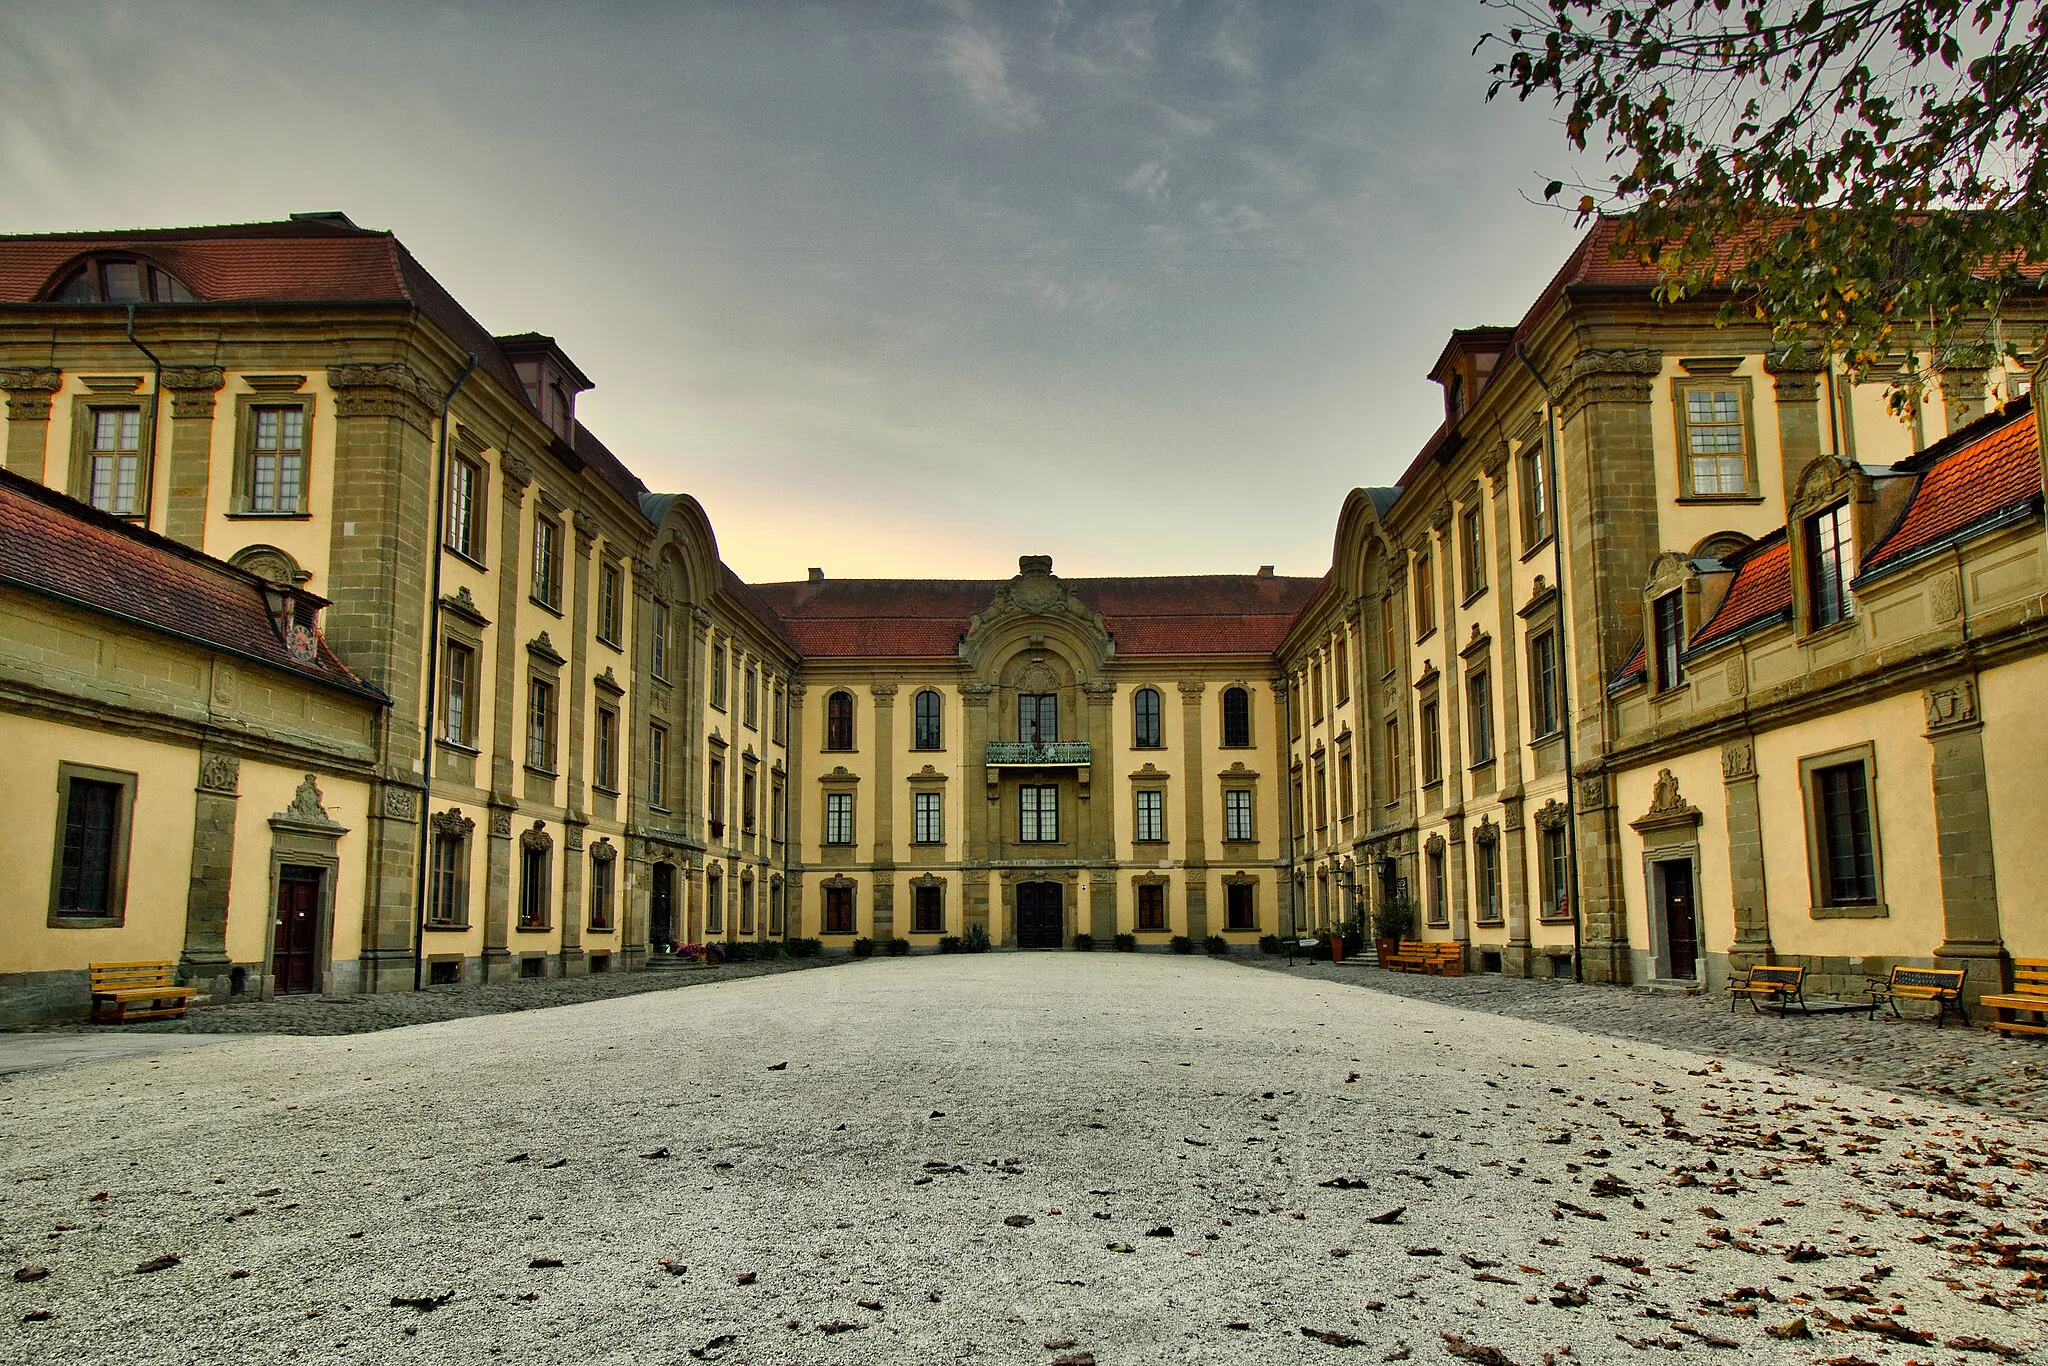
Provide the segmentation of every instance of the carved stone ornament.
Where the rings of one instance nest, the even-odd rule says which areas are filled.
[[[333,819],[325,808],[315,775],[309,773],[304,775],[288,807],[269,818],[273,828],[303,834],[312,834],[335,839],[346,833],[346,829]]]
[[[1669,769],[1662,769],[1659,773],[1654,785],[1651,805],[1645,815],[1632,822],[1630,826],[1640,832],[1651,829],[1681,825],[1697,826],[1701,819],[1701,812],[1684,799],[1679,790],[1678,781]]]
[[[1929,601],[1931,616],[1937,622],[1953,621],[1961,611],[1961,597],[1958,585],[1953,576],[1944,574],[1934,579],[1929,588]]]
[[[534,471],[531,463],[519,456],[508,452],[501,455],[498,463],[504,482],[504,490],[508,497],[520,493],[533,481]]]
[[[211,420],[215,410],[215,395],[225,384],[224,372],[218,367],[169,367],[163,371],[163,387],[171,392],[173,418],[180,420]]]
[[[959,690],[963,706],[973,708],[986,708],[994,692],[994,686],[989,684],[972,683],[960,685]],[[792,685],[792,696],[800,696],[801,685]]]
[[[1555,830],[1564,828],[1568,824],[1569,810],[1565,804],[1553,797],[1547,801],[1535,814],[1535,822],[1539,830]]]
[[[410,822],[418,818],[418,793],[413,789],[397,786],[386,786],[382,792],[381,810],[384,818]]]
[[[563,665],[567,661],[553,646],[547,631],[543,630],[533,640],[528,642],[527,649],[530,653],[557,666]]]
[[[624,691],[623,687],[616,678],[611,666],[607,665],[592,681],[594,687],[616,695],[621,695]]]
[[[899,690],[899,685],[891,682],[878,682],[870,685],[869,691],[878,706],[891,706]]]
[[[1738,781],[1755,777],[1754,751],[1751,742],[1744,740],[1729,743],[1722,749],[1722,768],[1725,781]]]
[[[1099,613],[1087,608],[1053,572],[1051,556],[1029,555],[1019,557],[1019,573],[997,590],[989,606],[971,618],[958,649],[961,659],[977,666],[988,644],[999,637],[1010,637],[1025,617],[1049,618],[1078,635],[1095,655],[1094,665],[1105,665],[1114,654],[1114,644]]]
[[[500,838],[509,838],[511,834],[511,811],[504,809],[495,809],[491,812],[490,825],[490,832],[493,837]]]
[[[1203,696],[1206,690],[1206,684],[1199,680],[1180,680],[1177,685],[1178,690],[1185,699],[1198,700]]]
[[[62,373],[56,368],[0,368],[0,389],[8,392],[10,417],[14,420],[42,421],[49,419],[51,403],[50,396],[62,386]]]
[[[1923,695],[1928,731],[1933,732],[1976,725],[1979,718],[1974,678],[1964,677],[1926,689]]]
[[[572,524],[577,537],[582,541],[593,541],[603,534],[603,523],[594,515],[578,508],[572,515]]]
[[[565,828],[564,844],[569,851],[581,851],[584,847],[585,835],[583,825],[571,824]]]
[[[1500,839],[1501,827],[1492,820],[1490,816],[1485,816],[1471,834],[1472,841],[1476,844],[1485,845],[1496,844]]]
[[[459,587],[454,595],[444,595],[440,601],[443,609],[463,618],[479,628],[488,627],[491,621],[483,613],[474,599],[469,586],[465,584]]]
[[[607,863],[613,861],[617,855],[617,850],[611,843],[608,837],[602,837],[589,847],[589,855],[594,861]]]
[[[199,786],[204,790],[224,794],[234,794],[238,791],[239,759],[236,755],[221,753],[206,753],[200,761]]]
[[[282,549],[267,545],[254,545],[240,550],[230,557],[230,564],[270,583],[282,585],[293,585],[305,583],[312,577],[311,573],[299,567],[295,559]]]
[[[224,663],[217,663],[214,668],[211,683],[211,694],[214,705],[220,707],[231,707],[236,703],[238,681],[236,672],[232,666]]]
[[[466,838],[474,832],[475,822],[470,818],[465,816],[460,809],[451,807],[448,811],[432,814],[429,824],[436,834],[461,838]]]
[[[1607,786],[1604,776],[1595,775],[1582,777],[1578,781],[1578,791],[1577,804],[1581,809],[1590,810],[1603,809],[1607,804]]]
[[[1079,685],[1082,693],[1094,703],[1105,703],[1113,699],[1118,687],[1114,682],[1099,680],[1083,682]]]
[[[1427,854],[1434,856],[1440,856],[1446,849],[1447,843],[1442,833],[1432,833],[1425,842],[1424,847]]]
[[[1604,402],[1648,403],[1653,395],[1653,381],[1662,371],[1662,353],[1645,347],[1607,350],[1592,349],[1581,352],[1572,361],[1566,373],[1561,407],[1568,419],[1589,403]]]
[[[398,417],[423,428],[430,420],[442,395],[408,366],[396,363],[336,365],[327,371],[328,384],[336,393],[336,414],[341,417]]]
[[[1731,697],[1742,697],[1747,691],[1747,670],[1745,661],[1739,657],[1729,661],[1725,671],[1726,689]]]

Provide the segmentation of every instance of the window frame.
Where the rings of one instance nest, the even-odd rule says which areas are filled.
[[[1425,847],[1425,923],[1433,927],[1444,927],[1450,925],[1449,891],[1446,849],[1442,846]]]
[[[1223,838],[1226,843],[1256,843],[1256,830],[1255,799],[1251,788],[1233,787],[1224,790],[1224,831]]]
[[[1489,584],[1485,561],[1486,543],[1484,509],[1475,505],[1461,513],[1459,524],[1461,556],[1461,583],[1463,600],[1469,603],[1487,591]]]
[[[544,510],[536,511],[529,567],[530,581],[529,599],[558,617],[562,610],[563,558],[563,525],[561,520]]]
[[[302,520],[310,516],[314,399],[310,394],[286,394],[260,391],[236,395],[236,435],[232,515],[239,519],[271,519]],[[296,410],[300,417],[299,464],[297,498],[295,506],[263,508],[256,506],[255,483],[259,453],[255,445],[263,412]],[[283,448],[278,453],[281,486]]]
[[[937,689],[927,687],[917,691],[912,700],[913,724],[913,751],[940,751],[944,750],[944,711],[943,698]]]
[[[851,690],[836,689],[824,698],[824,750],[828,752],[855,752],[857,748],[857,707]]]
[[[1442,783],[1444,775],[1440,703],[1434,696],[1424,700],[1418,710],[1418,725],[1420,736],[1422,785],[1425,789]]]
[[[827,884],[822,886],[820,933],[828,935],[852,935],[857,933],[858,923],[856,887],[850,884]],[[838,918],[844,923],[834,924]]]
[[[424,928],[438,931],[465,930],[469,927],[468,906],[470,843],[471,833],[432,828],[430,843],[429,903],[425,911]]]
[[[1806,827],[1811,915],[1817,919],[1844,918],[1886,918],[1889,914],[1884,889],[1878,774],[1874,743],[1867,742],[1800,759],[1800,782]],[[1869,886],[1869,897],[1843,897],[1838,895],[1834,884],[1830,821],[1820,783],[1825,775],[1852,767],[1860,769],[1864,820]]]
[[[1162,879],[1135,883],[1133,923],[1135,931],[1141,933],[1164,933],[1171,927],[1167,901],[1167,883]],[[1152,922],[1148,924],[1148,912]],[[1148,907],[1148,900],[1154,903]]]
[[[615,706],[601,703],[595,707],[592,738],[593,770],[592,785],[595,790],[615,794],[618,790],[618,738],[619,712]]]
[[[1848,499],[1841,499],[1802,520],[1802,550],[1806,559],[1807,615],[1808,631],[1823,631],[1855,619],[1856,613],[1851,581],[1856,574],[1856,551],[1853,514]],[[1832,547],[1823,544],[1823,523],[1834,533]],[[1830,548],[1833,554],[1832,592],[1827,590]]]
[[[744,836],[757,833],[757,812],[759,785],[758,771],[750,765],[743,768],[741,788],[741,831]]]
[[[750,729],[759,730],[760,700],[760,672],[758,664],[749,661],[744,669],[742,724]]]
[[[1468,767],[1476,769],[1492,764],[1496,758],[1493,714],[1489,670],[1483,666],[1468,670],[1465,682],[1467,721],[1466,731]]]
[[[489,465],[457,451],[449,455],[444,501],[443,548],[480,567],[486,568],[488,508]],[[458,488],[467,475],[468,492],[458,501]]]
[[[1163,696],[1158,688],[1146,685],[1135,689],[1132,695],[1132,748],[1137,749],[1164,749]]]
[[[1017,742],[1024,744],[1036,742],[1045,745],[1056,744],[1059,739],[1059,696],[1057,692],[1036,694],[1018,692],[1016,702],[1017,724]],[[1037,730],[1036,736],[1032,735],[1033,722]]]
[[[667,724],[650,721],[649,735],[648,800],[650,808],[665,811],[669,809],[668,772],[670,761],[670,734]]]
[[[139,779],[137,773],[59,761],[57,768],[57,795],[46,926],[50,928],[114,928],[124,926],[134,820],[134,805]],[[108,833],[106,860],[105,909],[101,911],[63,905],[68,838],[75,781],[95,783],[115,789],[112,829]]]
[[[1331,674],[1334,692],[1334,705],[1344,706],[1350,699],[1349,672],[1349,655],[1348,636],[1340,633],[1333,642]]]
[[[1257,905],[1257,881],[1248,879],[1241,881],[1225,881],[1225,931],[1248,932],[1258,930]]]
[[[1748,377],[1731,374],[1689,374],[1672,380],[1673,418],[1681,502],[1755,501],[1760,497],[1753,383]],[[1696,459],[1731,460],[1738,453],[1722,452],[1698,454],[1692,450],[1692,434],[1696,428],[1735,429],[1744,444],[1739,454],[1744,473],[1744,486],[1740,491],[1702,490],[1697,486]],[[1691,416],[1689,396],[1693,391],[1724,390],[1735,392],[1739,406],[1736,422],[1695,423]]]
[[[911,934],[940,935],[945,933],[944,882],[912,883],[912,919]]]
[[[1135,789],[1133,795],[1133,843],[1162,843],[1166,842],[1165,793],[1162,788],[1150,786]]]
[[[1219,696],[1220,727],[1219,742],[1221,748],[1253,748],[1255,743],[1255,732],[1252,722],[1251,692],[1247,686],[1234,684],[1223,688]],[[1242,706],[1242,715],[1233,719],[1233,706]]]
[[[520,891],[515,916],[515,931],[544,932],[552,929],[553,889],[552,866],[552,844],[522,842],[520,848]],[[539,904],[537,918],[531,914],[537,900]],[[539,878],[534,876],[536,862],[539,868]]]
[[[72,497],[109,515],[146,524],[151,509],[154,473],[154,425],[150,395],[139,393],[95,392],[79,395],[73,407],[73,442]],[[94,499],[95,462],[102,450],[97,445],[98,415],[103,412],[131,412],[136,415],[135,476],[133,504],[127,511],[103,505]],[[119,488],[119,461],[127,449],[118,445],[105,450],[115,460],[114,488]]]
[[[1539,901],[1538,920],[1545,922],[1561,922],[1569,919],[1570,834],[1561,819],[1557,824],[1538,827]]]
[[[479,653],[476,643],[444,633],[440,693],[441,724],[438,739],[441,744],[476,753],[476,697],[478,681],[475,664]],[[460,671],[454,666],[458,656],[467,662]],[[451,734],[450,722],[456,723]]]
[[[1523,552],[1525,556],[1549,543],[1555,533],[1555,508],[1550,485],[1547,452],[1544,439],[1530,441],[1527,450],[1519,454],[1523,530]]]
[[[1414,552],[1411,574],[1414,585],[1412,610],[1415,614],[1415,638],[1417,642],[1427,639],[1437,629],[1434,578],[1433,551],[1426,545]]]
[[[1492,926],[1503,923],[1504,911],[1501,882],[1501,853],[1498,836],[1492,839],[1473,841],[1473,871],[1475,896],[1474,917],[1476,924]]]
[[[616,893],[617,859],[609,845],[592,846],[589,852],[589,875],[586,902],[586,930],[591,933],[611,933],[616,931]]]
[[[1017,786],[1018,840],[1020,844],[1061,844],[1059,786],[1055,784],[1039,784],[1028,783]],[[1045,804],[1050,796],[1050,808]]]
[[[913,792],[913,844],[936,846],[944,844],[944,792],[936,789],[923,789]]]
[[[551,777],[558,775],[559,751],[559,685],[557,680],[543,677],[537,673],[529,673],[528,705],[526,709],[525,746],[525,766],[529,771]]]
[[[1559,635],[1557,626],[1551,623],[1531,632],[1527,643],[1530,685],[1530,722],[1532,743],[1547,740],[1562,732],[1563,720],[1558,686],[1561,663],[1558,653]]]
[[[1678,587],[1652,599],[1650,612],[1653,655],[1651,662],[1654,691],[1660,694],[1673,691],[1685,685],[1684,653],[1686,645],[1684,587]]]
[[[711,838],[722,838],[725,832],[726,774],[725,758],[722,746],[714,745],[706,764],[706,818]]]
[[[855,843],[855,829],[854,794],[849,791],[826,792],[822,810],[824,823],[822,844],[827,847],[852,847]]]
[[[650,673],[655,680],[669,682],[669,636],[671,628],[671,616],[669,606],[664,602],[657,600],[653,603],[650,615]]]
[[[709,705],[721,711],[726,710],[728,690],[727,665],[727,647],[723,640],[714,638],[711,645]]]
[[[619,649],[623,620],[623,573],[619,563],[607,557],[599,560],[596,624],[595,634],[598,642]]]

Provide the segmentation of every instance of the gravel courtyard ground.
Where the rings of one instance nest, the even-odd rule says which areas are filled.
[[[0,1359],[37,1362],[988,1362],[1637,1361],[1665,1352],[1775,1363],[2048,1360],[2048,1133],[2024,1118],[1232,963],[1142,955],[1004,955],[890,960],[346,1037],[268,1038],[0,1078],[0,1266],[9,1267]]]

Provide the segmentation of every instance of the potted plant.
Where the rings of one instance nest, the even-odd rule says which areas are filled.
[[[1413,899],[1404,895],[1384,898],[1372,917],[1377,957],[1382,964],[1398,953],[1400,941],[1413,938],[1416,933],[1418,918]]]

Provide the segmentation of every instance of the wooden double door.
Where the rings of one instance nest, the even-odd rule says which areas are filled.
[[[1016,886],[1017,941],[1019,948],[1041,948],[1058,949],[1064,946],[1064,916],[1062,886],[1052,882],[1026,882]]]
[[[322,990],[320,955],[321,906],[325,869],[287,865],[280,869],[277,889],[272,960],[273,991],[278,994],[312,993]]]

